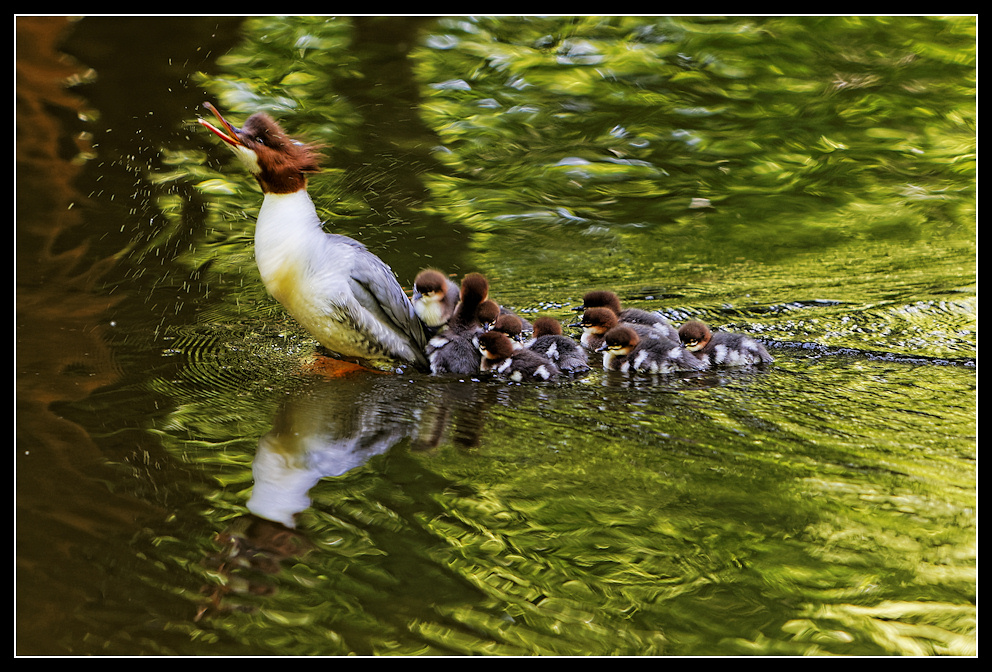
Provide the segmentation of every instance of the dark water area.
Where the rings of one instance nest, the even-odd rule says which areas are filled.
[[[977,654],[977,437],[976,22],[975,17],[283,17],[16,17],[15,655],[286,655],[973,656]],[[772,366],[653,377],[601,371],[551,384],[510,384],[486,378],[385,374],[343,366],[315,367],[316,344],[264,291],[251,252],[259,188],[197,121],[211,100],[238,122],[265,109],[295,137],[321,144],[324,168],[309,187],[327,229],[357,238],[392,266],[404,288],[426,266],[490,277],[493,297],[527,317],[549,315],[569,323],[587,290],[611,288],[629,305],[659,312],[677,324],[693,318],[761,339],[776,359]]]

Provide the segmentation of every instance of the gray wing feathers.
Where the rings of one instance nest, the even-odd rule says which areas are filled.
[[[359,262],[352,268],[351,283],[355,296],[366,309],[384,321],[392,324],[399,333],[407,335],[418,351],[422,353],[426,346],[426,337],[419,319],[414,312],[413,305],[398,283],[391,269],[382,261],[359,244],[360,249]]]

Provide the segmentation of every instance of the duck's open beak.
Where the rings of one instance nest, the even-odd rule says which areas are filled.
[[[213,132],[224,141],[233,147],[243,147],[244,145],[239,139],[240,130],[227,121],[215,107],[210,102],[206,102],[202,105],[212,112],[219,122],[222,129],[201,118],[197,121]]]

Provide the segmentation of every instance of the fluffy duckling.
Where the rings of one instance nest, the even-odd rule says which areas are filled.
[[[436,375],[452,374],[467,375],[478,372],[481,358],[475,338],[498,316],[498,306],[487,299],[488,293],[488,282],[481,274],[469,274],[462,281],[459,300],[445,329],[431,338],[426,349],[431,372]]]
[[[481,305],[488,300],[489,286],[488,280],[480,273],[469,273],[462,279],[459,300],[448,323],[449,329],[461,331],[476,329],[482,326],[478,316],[478,311]]]
[[[488,371],[516,382],[529,381],[555,381],[559,374],[559,368],[547,358],[529,349],[514,349],[512,342],[506,334],[496,331],[489,331],[479,336],[479,349],[482,355],[480,370]]]
[[[583,334],[580,339],[581,344],[590,351],[597,351],[603,343],[603,338],[608,331],[617,326],[626,326],[636,331],[641,340],[648,340],[666,337],[663,333],[651,326],[633,323],[621,322],[617,314],[610,309],[603,307],[594,307],[585,310],[582,318],[578,324],[583,330]],[[677,331],[675,337],[669,339],[677,342]]]
[[[476,312],[476,318],[481,331],[479,332],[492,330],[502,317],[501,308],[495,301],[487,300],[480,304]]]
[[[511,340],[515,349],[519,349],[523,346],[522,339],[523,327],[522,320],[515,315],[507,313],[502,313],[497,318],[489,330],[505,333]]]
[[[431,373],[435,375],[470,375],[479,371],[481,360],[481,355],[472,336],[449,331],[444,331],[432,337],[428,343],[427,350]]]
[[[621,323],[636,324],[648,326],[657,330],[663,335],[674,340],[678,338],[677,330],[667,319],[657,313],[636,308],[622,308],[619,297],[613,291],[601,290],[587,292],[583,297],[583,309],[606,307],[616,314]]]
[[[713,333],[706,324],[696,319],[682,325],[679,331],[680,341],[685,348],[710,366],[744,366],[766,364],[774,361],[772,357],[761,343],[745,335],[719,331]]]
[[[482,304],[488,301],[492,304],[483,308],[487,315],[494,305],[498,314],[486,322],[490,327],[497,317],[502,314],[515,315],[510,310],[492,301],[489,296],[490,285],[488,279],[482,274],[473,272],[466,275],[462,280],[459,301],[448,324],[460,328],[467,323],[474,323],[480,314],[477,312]],[[530,324],[520,317],[524,330],[530,330]]]
[[[561,324],[558,320],[550,317],[540,317],[533,322],[533,337],[526,347],[533,351],[543,355],[556,364],[561,371],[575,373],[588,370],[588,357],[584,349],[572,339],[563,335]]]
[[[434,333],[443,329],[449,321],[460,298],[460,289],[455,283],[451,282],[447,276],[434,269],[424,269],[419,272],[414,281],[412,299],[415,311],[427,329]]]
[[[679,342],[661,338],[641,339],[636,330],[629,326],[618,326],[605,333],[603,345],[599,348],[603,353],[603,367],[607,370],[626,372],[639,372],[665,374],[676,372],[701,371],[707,368],[706,361],[696,357],[687,351]]]

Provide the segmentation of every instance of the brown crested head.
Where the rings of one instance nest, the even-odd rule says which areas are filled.
[[[498,331],[489,331],[482,334],[478,337],[479,348],[483,355],[488,359],[504,359],[513,355],[514,349],[512,342],[506,334]]]
[[[628,327],[618,326],[608,330],[604,336],[604,345],[609,349],[615,349],[632,348],[639,344],[640,338],[634,330]]]
[[[608,308],[598,307],[585,309],[581,323],[582,327],[596,330],[602,333],[614,327],[618,324],[617,314]]]
[[[479,273],[469,273],[463,279],[461,285],[461,298],[462,302],[479,304],[488,298],[489,284],[485,276]]]
[[[586,293],[583,297],[583,307],[587,309],[590,308],[607,308],[616,314],[619,314],[621,310],[621,304],[618,296],[613,292],[605,290],[596,290]]]
[[[498,304],[491,300],[486,300],[480,303],[476,311],[476,318],[482,325],[494,325],[500,316],[500,308]]]
[[[206,107],[214,113],[220,123],[219,127],[201,119],[200,123],[221,138],[235,153],[256,178],[264,193],[292,193],[306,187],[306,174],[319,172],[318,149],[315,145],[298,142],[287,135],[273,118],[264,112],[251,114],[240,129],[227,121],[213,105],[205,103]]]
[[[546,335],[562,335],[562,328],[560,322],[554,318],[548,317],[541,317],[534,320],[532,329],[534,338]]]
[[[683,346],[690,350],[697,350],[706,346],[709,342],[712,336],[710,329],[705,323],[697,320],[691,320],[682,325],[678,331],[680,340]]]
[[[421,294],[430,294],[436,292],[442,292],[448,287],[448,280],[446,276],[439,271],[432,269],[424,269],[419,272],[414,281],[414,287],[417,292]]]
[[[522,320],[515,315],[509,314],[500,314],[493,323],[492,329],[507,334],[511,339],[519,337],[523,329]]]

